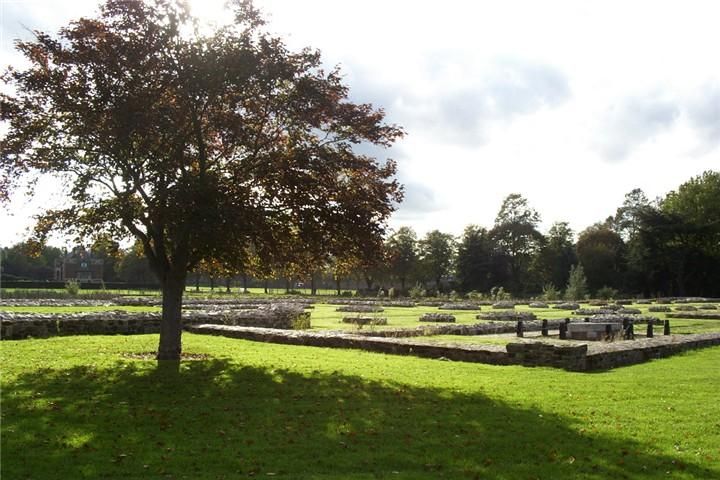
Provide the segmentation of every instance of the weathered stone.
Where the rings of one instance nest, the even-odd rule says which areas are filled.
[[[356,317],[343,317],[342,322],[345,323],[360,325],[360,326],[367,325],[387,325],[387,318],[379,317],[364,317],[358,316]]]
[[[532,302],[528,304],[530,308],[548,308],[548,304],[543,302]]]
[[[336,311],[341,312],[370,313],[384,312],[384,308],[378,305],[355,304],[353,305],[347,305],[336,308]]]
[[[454,323],[456,320],[455,316],[450,314],[436,313],[424,313],[419,319],[419,321],[426,322],[437,322],[450,323]]]
[[[516,302],[508,301],[499,301],[495,303],[492,306],[493,309],[514,309],[516,304],[514,303]]]
[[[469,311],[474,311],[481,310],[481,307],[475,304],[467,303],[446,303],[439,306],[438,309],[443,310],[448,310]]]
[[[559,303],[553,306],[554,309],[567,310],[576,310],[580,308],[580,305],[577,303],[569,302],[565,302],[563,303]]]
[[[53,336],[103,334],[135,334],[160,333],[161,313],[140,312],[119,311],[88,312],[69,314],[44,314],[0,312],[0,338],[7,340],[31,337],[42,338]],[[202,323],[254,326],[285,329],[302,328],[310,328],[310,314],[298,305],[266,305],[261,308],[250,310],[194,311],[184,312],[182,324],[187,325]]]
[[[532,312],[504,311],[500,311],[496,312],[489,312],[478,314],[475,318],[484,320],[505,321],[516,321],[520,320],[524,321],[529,320],[534,320],[538,317]]]
[[[608,334],[613,337],[623,329],[619,323],[600,323],[584,322],[582,323],[571,323],[567,325],[569,339],[597,341],[605,339]]]
[[[649,307],[648,306],[648,311],[651,312],[655,312],[659,313],[662,312],[671,312],[671,308],[669,306],[661,305],[654,305]]]

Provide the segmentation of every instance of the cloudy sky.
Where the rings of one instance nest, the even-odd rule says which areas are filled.
[[[718,57],[720,1],[510,1],[294,0],[255,0],[268,20],[267,30],[282,36],[293,50],[308,46],[319,48],[328,66],[340,64],[353,99],[384,107],[389,121],[402,125],[409,134],[390,150],[378,153],[398,160],[399,176],[406,189],[406,198],[392,219],[391,226],[412,225],[421,235],[435,228],[458,235],[468,223],[491,226],[504,197],[513,192],[522,193],[541,214],[543,229],[558,221],[568,221],[577,232],[613,213],[631,189],[641,187],[650,198],[663,195],[704,170],[720,168],[720,61]],[[19,62],[11,47],[13,38],[28,36],[27,27],[53,31],[73,18],[93,13],[97,1],[0,0],[2,11],[1,65]],[[0,245],[19,241],[34,210],[49,203],[53,188],[49,183],[42,198],[33,202],[19,196],[0,217]],[[194,10],[209,20],[223,19],[222,0],[191,0]]]

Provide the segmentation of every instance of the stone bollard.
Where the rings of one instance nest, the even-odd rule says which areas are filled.
[[[622,323],[622,335],[625,340],[629,339],[629,319],[627,318],[623,318]]]
[[[669,319],[665,319],[667,320],[664,320],[664,335],[670,335],[670,323]]]
[[[541,332],[542,336],[548,336],[548,321],[547,319],[543,319],[542,321]]]
[[[649,320],[647,324],[647,328],[646,335],[647,338],[653,338],[654,334],[653,329],[653,321],[651,320]]]
[[[517,337],[522,337],[524,336],[524,332],[523,323],[521,320],[517,322],[517,323],[516,331]]]
[[[626,339],[630,339],[630,340],[634,339],[634,326],[633,322],[629,322],[629,324],[626,332]]]
[[[559,338],[565,340],[563,339],[567,339],[567,324],[566,322],[559,324]]]

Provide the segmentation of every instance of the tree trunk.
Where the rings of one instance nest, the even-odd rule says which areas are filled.
[[[181,318],[183,295],[185,280],[184,275],[177,275],[173,277],[168,275],[162,283],[162,290],[163,294],[162,305],[162,317],[160,327],[160,337],[157,360],[162,360],[179,361],[181,353],[181,344],[182,322]]]
[[[268,294],[268,281],[266,278],[264,281],[264,293],[267,294]]]
[[[337,296],[341,296],[341,279],[337,278],[339,279],[336,279],[336,282]]]
[[[215,278],[216,277],[212,276],[210,278],[210,288],[211,292],[214,292],[215,284]]]
[[[198,292],[200,291],[200,275],[199,273],[195,275],[195,291]]]
[[[314,296],[317,294],[317,290],[316,285],[315,274],[311,275],[311,295]]]
[[[226,289],[226,293],[231,293],[231,279],[230,277],[226,277],[225,282]]]
[[[248,293],[247,284],[247,279],[248,281],[247,274],[243,273],[242,277],[243,283],[243,293]]]

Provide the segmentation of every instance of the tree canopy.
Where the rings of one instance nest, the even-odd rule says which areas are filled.
[[[351,103],[339,70],[324,71],[319,52],[308,49],[291,53],[280,40],[262,31],[262,19],[249,1],[235,1],[231,9],[236,22],[204,35],[180,0],[106,0],[97,18],[82,18],[67,25],[57,36],[35,31],[35,40],[16,44],[30,63],[29,69],[8,71],[2,78],[13,93],[2,96],[2,118],[10,127],[0,151],[0,196],[3,200],[27,175],[56,174],[68,185],[68,208],[49,211],[38,220],[37,239],[42,241],[50,229],[60,228],[86,238],[106,234],[116,238],[136,237],[164,290],[163,321],[158,359],[180,358],[180,310],[186,274],[202,261],[215,261],[241,271],[251,255],[287,260],[296,251],[319,261],[339,252],[346,256],[380,245],[388,217],[403,194],[394,176],[397,166],[390,160],[383,162],[357,153],[355,147],[363,142],[387,148],[404,133],[399,126],[384,124],[384,112],[368,104]]]

